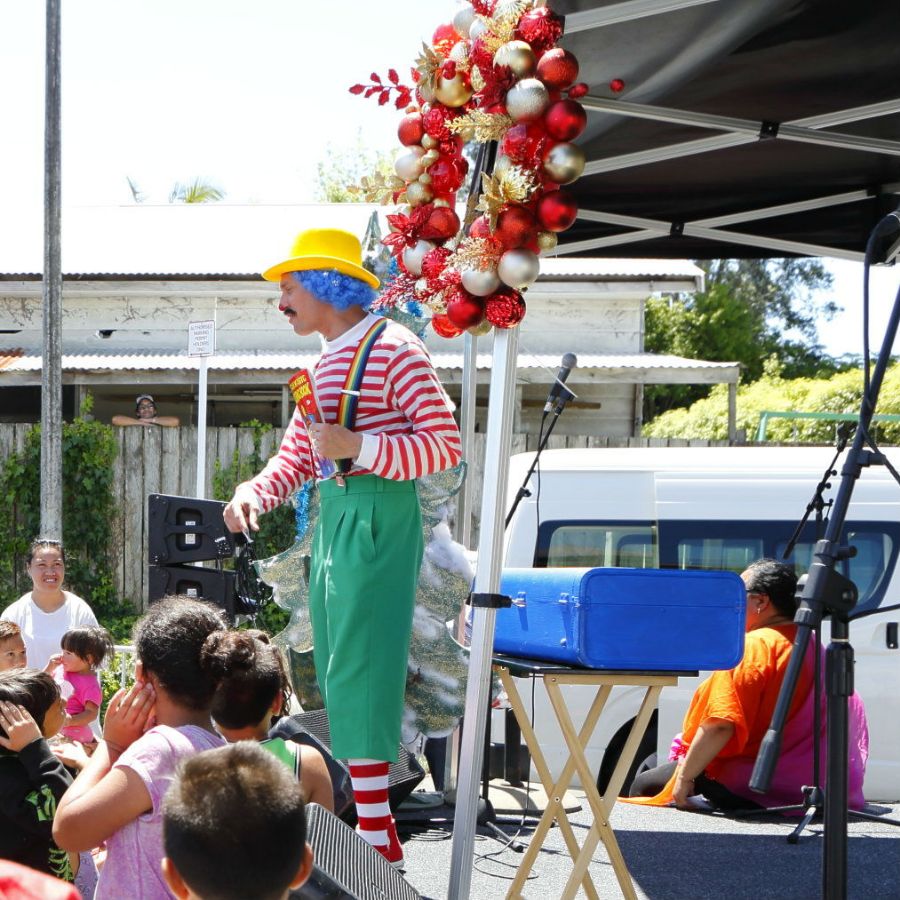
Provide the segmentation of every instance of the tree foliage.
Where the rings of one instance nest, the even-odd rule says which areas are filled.
[[[317,163],[317,181],[314,199],[321,202],[338,203],[365,202],[362,194],[353,194],[348,190],[348,186],[359,184],[363,177],[379,173],[386,177],[394,174],[393,158],[389,152],[376,150],[366,145],[360,132],[353,147],[336,147],[329,143],[326,147],[325,157]]]
[[[772,356],[766,364],[763,376],[754,383],[740,386],[737,396],[737,427],[744,430],[749,440],[755,439],[761,415],[764,411],[845,413],[858,414],[862,393],[862,369],[839,372],[827,378],[786,378],[779,362]],[[715,386],[707,398],[700,399],[687,408],[669,410],[644,426],[643,435],[649,437],[727,439],[727,385]],[[774,442],[824,443],[833,442],[837,425],[834,421],[811,420],[769,419],[766,432],[767,440]],[[886,371],[875,413],[900,414],[900,364],[894,364]],[[870,431],[877,440],[893,444],[900,443],[900,423],[874,423]]]
[[[134,617],[132,607],[116,595],[111,558],[112,531],[115,509],[112,479],[117,446],[112,427],[89,419],[89,402],[82,408],[82,415],[70,423],[64,423],[62,431],[63,475],[62,519],[66,558],[66,581],[71,590],[89,602],[98,618],[118,638],[126,634]],[[32,586],[24,572],[24,558],[31,541],[40,534],[41,450],[41,429],[38,424],[30,430],[21,453],[10,453],[0,471],[0,608],[7,606]]]
[[[839,310],[834,302],[819,302],[814,293],[831,285],[832,278],[819,259],[750,260],[697,261],[706,273],[706,290],[701,293],[648,300],[645,313],[645,347],[647,351],[714,361],[740,362],[744,380],[753,382],[762,375],[765,360],[774,356],[786,378],[831,374],[839,368],[818,342],[817,324]],[[687,405],[710,391],[704,386],[648,386],[645,392],[647,421],[671,407]]]

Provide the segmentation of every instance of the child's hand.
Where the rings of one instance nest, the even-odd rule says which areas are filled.
[[[120,689],[110,701],[106,714],[103,727],[103,738],[110,745],[121,752],[129,746],[146,731],[155,707],[155,696],[152,686],[148,683],[137,682],[129,689]]]
[[[5,701],[0,701],[0,723],[6,732],[8,737],[0,737],[0,746],[12,751],[17,752],[43,736],[41,730],[29,712],[22,706]]]
[[[65,765],[71,768],[80,770],[88,763],[89,756],[81,742],[65,741],[50,747],[55,756]]]
[[[45,673],[51,674],[58,666],[62,664],[62,659],[63,657],[62,652],[51,656],[43,670]]]

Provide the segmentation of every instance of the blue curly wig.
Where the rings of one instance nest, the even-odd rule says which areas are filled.
[[[375,299],[375,290],[363,281],[333,270],[310,270],[306,271],[296,271],[291,274],[300,285],[317,299],[324,302],[341,311],[345,310],[355,305],[367,310]]]

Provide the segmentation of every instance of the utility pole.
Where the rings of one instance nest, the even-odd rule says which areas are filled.
[[[62,396],[61,341],[62,285],[61,260],[61,139],[60,0],[47,0],[46,9],[44,207],[44,258],[42,290],[43,338],[41,412],[41,533],[43,537],[62,539]]]

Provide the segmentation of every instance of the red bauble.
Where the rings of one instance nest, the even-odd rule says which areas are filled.
[[[560,48],[550,49],[542,55],[537,64],[536,77],[544,83],[548,88],[560,90],[567,88],[575,82],[578,76],[579,66],[577,59],[570,51]]]
[[[518,124],[508,129],[499,147],[499,153],[508,157],[514,163],[534,168],[550,147],[553,141],[548,135],[542,122],[538,121],[528,124]]]
[[[485,305],[485,318],[496,327],[504,329],[515,327],[524,317],[526,310],[525,302],[520,293],[512,288],[506,288],[487,298]]]
[[[450,110],[442,106],[434,105],[423,117],[423,125],[425,133],[437,140],[444,140],[453,136],[447,127],[447,122],[454,117],[454,113]]]
[[[610,90],[614,93],[619,93],[624,90],[625,84],[624,80],[620,78],[615,78],[610,81],[609,86]]]
[[[574,222],[577,216],[578,208],[576,200],[570,192],[562,189],[545,194],[537,203],[536,212],[537,219],[543,229],[555,232],[562,232],[569,228]]]
[[[451,23],[446,23],[438,26],[432,37],[432,47],[436,50],[443,56],[447,56],[453,46],[462,39],[454,27]]]
[[[463,329],[459,328],[450,321],[447,315],[439,314],[432,315],[431,324],[434,331],[440,336],[444,338],[453,338],[462,334]]]
[[[451,323],[461,329],[465,329],[479,324],[484,319],[484,300],[470,294],[461,287],[456,287],[447,293],[446,298],[447,317]]]
[[[565,99],[551,105],[546,112],[544,118],[544,124],[548,134],[556,140],[566,142],[574,140],[582,133],[586,125],[587,117],[585,110],[579,103],[570,99]]]
[[[523,206],[511,205],[499,213],[493,236],[506,249],[514,249],[522,247],[536,236],[538,228],[534,217],[530,211]]]
[[[424,134],[424,127],[421,114],[417,113],[413,113],[405,116],[401,119],[398,129],[398,136],[401,144],[405,146],[419,145]]]
[[[444,241],[454,236],[460,228],[460,220],[455,211],[449,207],[434,207],[420,233],[420,237],[427,240]]]
[[[446,194],[455,192],[462,184],[468,169],[468,163],[463,157],[448,157],[440,156],[428,169],[428,174],[431,178],[430,186],[432,191],[439,194]]]
[[[570,99],[578,99],[586,95],[589,89],[588,85],[584,82],[580,82],[575,84],[568,90],[567,94]]]
[[[563,32],[563,20],[547,7],[540,7],[526,12],[520,19],[514,36],[528,43],[536,54],[543,52],[557,43]]]
[[[474,220],[471,225],[469,231],[469,236],[474,238],[485,239],[491,238],[492,234],[488,217],[483,215]]]

